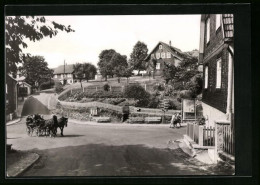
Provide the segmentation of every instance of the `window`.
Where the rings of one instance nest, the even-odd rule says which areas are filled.
[[[169,52],[167,52],[167,58],[171,58],[171,53]]]
[[[165,52],[161,53],[161,56],[164,60],[165,56],[165,53],[163,53]]]
[[[208,43],[210,39],[210,20],[209,17],[206,21],[206,30],[207,28],[206,33],[206,43]]]
[[[220,26],[220,14],[216,14],[216,31]]]
[[[68,74],[67,77],[69,77],[69,78],[73,76],[70,74]]]
[[[204,79],[205,77],[204,82],[204,88],[207,89],[208,87],[208,66],[205,66],[205,71],[203,72],[205,72],[204,76],[205,74]]]
[[[160,57],[160,53],[156,53],[156,58],[159,59]]]
[[[151,54],[151,58],[154,58],[154,54]]]
[[[160,69],[160,63],[156,63],[156,69]]]
[[[162,49],[162,45],[159,45],[159,49]]]
[[[57,75],[54,75],[54,78],[57,78]]]
[[[221,64],[221,59],[218,59],[217,62],[217,68],[216,83],[216,88],[221,88],[221,67],[222,69]]]

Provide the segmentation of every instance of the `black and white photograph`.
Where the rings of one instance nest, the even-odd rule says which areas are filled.
[[[170,14],[122,15],[31,15],[29,11],[27,15],[5,15],[5,129],[6,137],[5,174],[6,178],[84,177],[179,176],[236,176],[235,99],[235,82],[234,68],[236,48],[234,46],[237,30],[234,23],[235,15],[231,13],[195,14]]]

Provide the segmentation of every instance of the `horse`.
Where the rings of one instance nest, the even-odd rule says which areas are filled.
[[[61,132],[61,136],[65,136],[63,135],[63,131],[64,127],[67,127],[68,118],[62,116],[62,117],[57,120],[57,125],[56,130],[57,132],[57,127],[59,127]]]
[[[45,137],[46,135],[46,134],[50,136],[51,137],[56,135],[57,125],[58,119],[57,121],[57,117],[56,115],[52,115],[54,116],[50,119],[46,120],[42,119],[42,120],[40,119],[36,122],[38,122],[38,130],[37,134],[38,136],[40,135],[40,131],[44,131],[45,133]]]
[[[172,117],[170,125],[170,128],[174,128],[177,127],[178,122],[180,127],[181,127],[181,114],[174,114]]]

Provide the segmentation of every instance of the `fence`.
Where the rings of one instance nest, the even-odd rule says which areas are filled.
[[[205,127],[204,125],[203,132],[203,146],[215,146],[215,128],[210,126],[211,127]]]
[[[234,155],[235,148],[234,141],[234,133],[230,125],[224,125],[223,128],[223,151],[229,154]]]
[[[190,123],[188,123],[187,126],[187,134],[193,141],[201,146],[215,146],[215,129],[214,127],[210,127],[202,126],[196,124]]]

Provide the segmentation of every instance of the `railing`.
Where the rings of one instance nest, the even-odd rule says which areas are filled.
[[[234,155],[235,148],[234,141],[234,131],[233,133],[232,129],[230,125],[224,125],[223,128],[223,151],[229,154]]]
[[[196,124],[190,123],[188,123],[187,126],[187,135],[196,143],[201,146],[215,146],[215,129],[214,127],[210,127],[202,126]]]
[[[203,146],[215,146],[215,128],[210,126],[211,127],[205,127],[204,125],[203,132]]]

